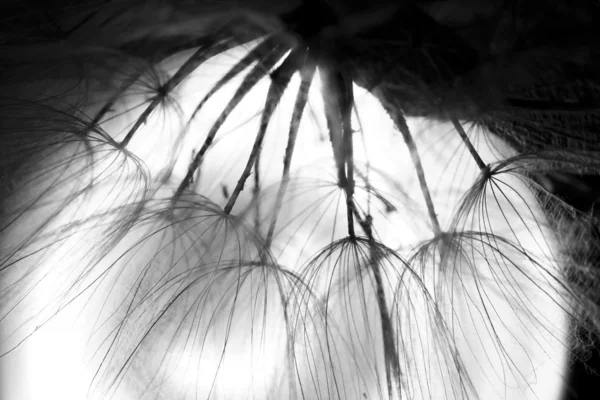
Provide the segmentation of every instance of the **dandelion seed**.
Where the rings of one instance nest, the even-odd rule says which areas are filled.
[[[575,43],[595,29],[586,14],[563,15],[558,11],[547,21],[564,21],[565,43],[548,43],[548,26],[529,15],[530,10],[497,5],[493,12],[479,4],[474,16],[447,14],[448,1],[368,5],[355,2],[304,1],[299,4],[251,2],[243,8],[226,0],[185,4],[113,2],[74,8],[63,16],[50,12],[37,39],[14,18],[17,30],[0,45],[4,58],[0,107],[0,367],[3,381],[22,374],[29,382],[3,385],[1,398],[122,399],[202,398],[463,399],[559,398],[567,383],[567,364],[598,330],[597,222],[593,201],[582,201],[579,208],[561,191],[567,184],[581,193],[594,194],[583,176],[600,174],[594,135],[598,122],[597,73],[593,72],[595,46]]]

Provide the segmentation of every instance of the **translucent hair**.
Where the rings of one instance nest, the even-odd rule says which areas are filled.
[[[561,390],[568,361],[583,356],[598,328],[597,217],[557,195],[557,182],[599,173],[597,83],[589,68],[595,47],[539,44],[527,25],[492,41],[497,52],[484,59],[478,42],[465,39],[465,27],[456,28],[435,5],[380,2],[370,7],[357,3],[311,1],[291,3],[215,1],[177,2],[118,0],[75,5],[6,19],[12,33],[1,43],[0,212],[0,361],[7,360],[62,317],[67,328],[35,348],[71,362],[67,348],[79,348],[87,361],[69,390],[94,399],[254,398],[259,399],[437,399],[548,398]],[[502,3],[487,18],[501,26],[516,10]],[[39,365],[47,373],[70,370],[53,357],[54,363]],[[38,25],[21,22],[34,15],[44,20]]]

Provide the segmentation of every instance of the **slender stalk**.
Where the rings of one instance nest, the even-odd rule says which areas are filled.
[[[143,72],[139,72],[125,81],[118,90],[97,113],[90,123],[90,127],[93,129],[108,112],[111,111],[116,102],[118,101],[128,88],[130,88],[143,74]]]
[[[248,53],[229,70],[211,89],[198,104],[192,113],[188,123],[188,125],[211,97],[236,76],[253,63],[258,61],[260,63],[265,56],[265,54],[270,54],[278,48],[282,46],[282,44],[276,41],[276,38],[267,38]]]
[[[287,57],[283,63],[272,75],[272,81],[268,92],[264,110],[261,117],[261,121],[258,134],[257,135],[247,163],[243,172],[235,188],[224,209],[225,214],[230,214],[233,207],[239,195],[244,188],[246,181],[259,154],[266,131],[272,115],[293,75],[298,69],[299,56],[303,56],[304,50],[296,49]]]
[[[303,63],[306,67],[300,69],[301,81],[291,119],[288,139],[283,162],[283,171],[281,181],[276,198],[274,211],[268,231],[266,241],[267,247],[269,247],[272,241],[277,219],[281,209],[283,200],[289,183],[289,175],[294,151],[298,132],[303,112],[308,100],[308,95],[314,76],[316,69],[316,63],[310,61],[306,64],[306,57]],[[307,57],[311,54],[307,51]]]
[[[142,113],[136,121],[123,140],[120,145],[123,149],[127,146],[141,125],[145,124],[146,120],[152,112],[171,92],[175,88],[202,64],[207,60],[229,49],[231,41],[227,40],[220,42],[211,37],[206,39],[200,47],[179,69],[163,86],[158,89],[158,93]]]
[[[372,233],[372,220],[369,218],[363,222],[366,226],[363,227],[367,235],[370,251],[370,265],[375,281],[375,286],[377,301],[381,322],[382,335],[386,368],[386,378],[388,390],[388,394],[392,397],[392,387],[393,389],[392,376],[395,376],[400,381],[401,374],[400,361],[395,342],[396,337],[387,304],[382,275],[379,263],[380,256],[376,246]],[[398,381],[397,390],[400,394],[400,386]]]
[[[387,304],[385,293],[383,286],[383,281],[378,261],[378,257],[372,254],[371,270],[375,279],[377,301],[380,314],[382,334],[384,349],[384,357],[386,361],[386,377],[389,395],[391,396],[392,392],[392,374],[399,379],[401,375],[400,363],[395,343],[396,338]],[[372,242],[372,238],[368,239]]]
[[[415,168],[421,189],[426,205],[431,223],[436,236],[441,233],[441,230],[431,195],[426,179],[425,174],[417,148],[409,129],[404,116],[400,110],[391,109],[384,104],[384,106],[392,118],[394,123],[401,133],[408,148]]]
[[[353,199],[354,189],[354,175],[351,115],[353,103],[353,96],[352,83],[343,77],[342,72],[325,67],[323,75],[323,96],[325,101],[327,122],[334,158],[338,173],[338,185],[345,191],[348,229],[348,233],[351,238],[355,238],[354,217],[355,204]]]
[[[130,77],[122,84],[118,90],[110,99],[99,111],[93,119],[90,125],[93,127],[98,123],[99,123],[103,116],[112,109],[116,102],[125,92],[129,88],[147,71],[138,71],[136,74]],[[199,39],[197,39],[185,45],[177,45],[166,48],[153,53],[150,57],[146,58],[150,66],[160,62],[179,51],[182,51],[189,47],[195,47],[204,43]],[[231,40],[230,47],[234,44]]]
[[[480,170],[486,169],[486,165],[483,161],[470,141],[467,135],[459,121],[455,117],[450,117],[450,119],[461,138],[477,164]]]
[[[260,161],[262,152],[260,146],[254,164],[254,181],[252,201],[254,205],[255,213],[254,219],[255,231],[259,233],[260,222],[261,218],[259,202],[258,199],[260,195]]]
[[[179,186],[174,196],[175,199],[179,197],[183,191],[188,187],[194,175],[195,171],[201,163],[204,156],[212,144],[217,133],[231,113],[241,101],[254,87],[258,82],[268,74],[270,70],[281,58],[285,54],[285,49],[278,49],[271,53],[260,63],[253,68],[244,79],[230,101],[228,103],[211,128],[202,146],[189,165],[187,173],[182,182]]]
[[[342,78],[330,67],[322,67],[320,70],[323,83],[322,88],[326,119],[335,163],[338,175],[338,185],[343,188],[346,183],[345,167],[343,147],[343,132],[341,112],[341,106],[342,102],[339,87],[344,85],[339,82]]]
[[[341,108],[343,143],[344,149],[344,159],[346,170],[346,184],[344,188],[346,196],[347,215],[349,236],[354,237],[354,211],[356,207],[353,196],[355,188],[354,173],[353,140],[353,131],[351,123],[351,117],[354,101],[354,95],[351,80],[342,79],[341,85],[343,85],[344,94],[341,98]]]

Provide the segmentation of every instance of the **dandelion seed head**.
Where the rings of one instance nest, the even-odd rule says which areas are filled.
[[[574,83],[560,84],[567,50],[542,48],[518,53],[511,37],[493,39],[482,63],[483,39],[465,40],[464,20],[448,17],[441,4],[412,4],[316,2],[280,6],[258,3],[240,7],[228,2],[153,4],[137,9],[133,1],[105,4],[63,39],[17,51],[8,66],[1,112],[0,318],[2,363],[26,359],[32,397],[89,398],[423,398],[446,399],[558,398],[564,382],[573,321],[593,332],[597,321],[592,233],[597,223],[549,190],[558,188],[557,167],[564,173],[598,173],[595,150],[587,136],[597,111],[582,112],[584,90]],[[538,87],[542,61],[553,64],[543,76],[550,88]],[[564,122],[585,128],[583,135],[559,125]],[[586,68],[585,50],[571,68]],[[480,9],[468,18],[484,18],[490,10]],[[499,20],[508,11],[498,6]]]

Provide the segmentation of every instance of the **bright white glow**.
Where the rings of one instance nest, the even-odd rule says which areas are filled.
[[[166,324],[158,329],[151,346],[130,366],[134,371],[114,398],[131,400],[131,392],[158,399],[189,398],[286,398],[290,395],[282,377],[290,373],[286,360],[286,330],[281,322],[283,311],[276,297],[276,281],[270,280],[260,288],[251,282],[240,291],[240,301],[232,315],[217,314],[206,337],[187,337]],[[496,333],[504,349],[500,352],[484,321],[482,303],[463,294],[479,289],[470,277],[471,272],[465,267],[463,276],[455,279],[453,303],[440,306],[443,315],[455,323],[453,333],[481,399],[553,399],[559,395],[566,358],[562,343],[566,342],[567,320],[559,305],[539,295],[534,282],[523,282],[523,291],[532,295],[521,304],[507,304],[501,294],[489,291],[490,302],[495,305],[493,320],[501,327]],[[115,262],[118,267],[110,270],[94,293],[86,293],[57,318],[43,327],[15,352],[0,360],[4,383],[3,400],[84,400],[106,344],[102,340],[115,326],[115,320],[104,325],[99,323],[121,304],[141,272],[163,243],[158,236],[123,259],[118,258],[140,240],[142,232],[133,231],[95,266],[90,281]],[[317,78],[314,82],[296,146],[288,198],[281,209],[272,250],[278,262],[299,274],[306,262],[331,241],[347,236],[343,196],[335,186],[335,174]],[[366,193],[364,184],[356,190],[357,201],[373,217],[380,241],[408,258],[408,249],[431,237],[426,209],[411,159],[403,140],[378,102],[363,90],[355,86],[357,113],[353,117],[356,164],[374,187],[396,207],[392,212]],[[243,77],[238,77],[217,94],[197,116],[180,143],[176,137],[196,104],[218,78],[247,49],[236,49],[217,58],[195,72],[173,96],[178,102],[155,111],[127,148],[141,160],[154,177],[165,171],[165,160],[176,159],[170,182],[174,188],[185,174],[194,152],[201,146],[208,130]],[[195,190],[223,206],[240,176],[254,140],[269,83],[266,78],[244,99],[219,132],[203,164]],[[447,228],[458,200],[478,176],[477,166],[468,155],[456,152],[464,147],[450,124],[434,124],[412,119],[409,124],[416,137],[441,223]],[[406,316],[405,324],[413,326],[400,336],[413,346],[411,354],[422,356],[406,362],[412,363],[420,378],[402,388],[410,398],[450,399],[454,395],[435,383],[447,378],[443,366],[436,365],[436,349],[421,289],[415,285],[406,289],[415,296],[412,304],[403,303],[403,308],[424,311]],[[371,337],[380,327],[358,327],[354,332],[340,322],[340,334],[352,337],[340,347],[337,364],[350,398],[356,393],[366,399],[377,399],[384,384],[382,364],[375,372],[367,362],[381,359],[381,354],[358,354],[357,348],[381,347],[380,339]],[[265,192],[258,208],[261,215],[271,215],[282,172],[282,163],[299,76],[294,77],[268,130],[262,152],[260,177]],[[91,225],[41,261],[40,283],[31,308],[43,307],[59,288],[71,285],[81,260],[89,256],[81,243],[101,242],[100,227]],[[62,220],[53,221],[55,227],[67,222],[67,217],[94,215],[126,202],[135,190],[122,187],[127,171],[134,171],[132,162],[115,153],[106,156],[91,173],[101,174],[107,182],[88,193],[87,197],[70,205]],[[104,130],[122,138],[137,115],[132,111],[103,124]],[[252,186],[249,180],[233,211],[253,221]],[[511,150],[497,140],[493,147],[483,141],[476,143],[480,155],[489,163]],[[525,304],[533,305],[544,321],[519,321],[514,311]],[[535,203],[523,184],[512,180],[514,203]],[[520,222],[511,218],[512,227],[489,205],[496,232],[508,232]],[[145,95],[134,94],[118,105],[116,113],[143,102]],[[150,322],[148,313],[140,312],[129,329],[140,329]],[[421,273],[425,285],[434,294],[434,267]],[[186,265],[194,265],[197,256],[175,248],[174,258],[190,257]],[[525,248],[532,247],[540,232],[521,235]],[[16,227],[1,238],[7,243],[23,236]],[[186,58],[184,54],[164,64],[171,71]],[[316,296],[326,296],[327,282],[316,282]],[[166,271],[152,269],[150,282],[157,282]],[[480,273],[487,284],[496,281],[482,266]],[[300,364],[298,373],[320,373]],[[537,256],[544,257],[550,252],[545,243]],[[366,305],[370,314],[378,315],[374,303]],[[320,325],[308,329],[307,335],[319,333]],[[339,323],[345,316],[332,313],[331,318]],[[397,277],[389,277],[392,286],[400,283]],[[308,389],[307,399],[320,394]],[[208,312],[217,312],[217,306],[209,305]],[[222,351],[228,330],[227,352]],[[207,331],[208,320],[198,324]],[[184,273],[183,266],[169,273]],[[43,208],[32,219],[43,217]],[[147,375],[161,371],[154,380]],[[33,266],[23,261],[23,270]],[[359,298],[352,307],[360,309]]]

